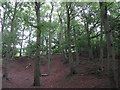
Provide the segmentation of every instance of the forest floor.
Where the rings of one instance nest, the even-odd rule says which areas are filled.
[[[81,62],[80,65],[76,66],[75,68],[77,72],[77,74],[72,75],[74,76],[67,77],[70,68],[69,64],[62,64],[64,63],[60,60],[64,60],[63,59],[61,55],[54,55],[52,56],[51,71],[51,75],[47,76],[41,76],[40,78],[41,86],[39,87],[33,87],[33,83],[34,69],[33,71],[34,63],[34,59],[27,57],[20,57],[15,60],[9,61],[8,65],[9,81],[3,80],[2,83],[3,88],[109,88],[109,83],[106,71],[107,71],[107,61],[108,60],[104,59],[105,69],[102,74],[101,74],[97,72],[98,66],[99,63],[95,63],[99,61],[90,61],[84,57],[80,57]],[[42,74],[47,73],[47,60],[45,60],[41,62],[41,72]],[[30,67],[26,69],[26,67],[30,62],[31,64],[31,66]]]

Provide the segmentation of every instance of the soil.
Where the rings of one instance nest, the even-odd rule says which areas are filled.
[[[3,80],[2,83],[3,83],[2,86],[4,88],[109,88],[109,83],[107,75],[107,59],[104,59],[104,64],[105,68],[102,74],[97,72],[99,63],[96,62],[99,62],[98,59],[94,60],[95,61],[90,61],[86,58],[84,57],[80,57],[80,65],[76,66],[75,69],[77,72],[77,74],[72,75],[74,76],[67,77],[68,73],[69,75],[70,65],[68,64],[63,64],[63,59],[62,55],[57,54],[52,56],[51,67],[51,74],[47,76],[48,75],[42,76],[40,76],[40,80],[41,86],[37,87],[33,86],[34,70],[34,58],[26,57],[19,57],[14,60],[9,61],[8,64],[9,81],[7,80]],[[48,71],[47,66],[47,60],[45,57],[41,62],[41,66],[40,68],[41,74],[47,74]],[[27,68],[26,69],[27,64],[28,66],[30,62],[31,65]]]

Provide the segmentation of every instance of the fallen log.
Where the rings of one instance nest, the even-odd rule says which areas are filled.
[[[48,74],[44,73],[45,74],[41,74],[41,76],[48,76]]]

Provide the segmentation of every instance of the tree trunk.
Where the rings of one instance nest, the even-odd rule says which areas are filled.
[[[67,35],[68,49],[68,59],[71,67],[70,68],[70,73],[71,75],[74,74],[75,70],[74,69],[74,65],[72,56],[71,47],[71,43],[70,30],[71,32],[70,25],[70,11],[71,5],[70,3],[67,4],[70,4],[70,5],[67,5],[66,3],[67,13]]]
[[[80,63],[78,50],[77,45],[77,40],[76,33],[77,35],[75,28],[73,28],[74,32],[74,40],[76,53],[75,52],[76,61],[76,65],[78,65]]]
[[[68,63],[67,60],[68,62],[67,55],[66,56],[67,51],[66,53],[64,48],[63,49],[64,46],[62,44],[62,40],[66,38],[63,38],[62,34],[63,36],[63,27],[61,22],[61,28],[60,37],[59,41],[60,39],[59,47],[61,50],[62,55],[64,59],[63,58],[63,62],[64,64]]]
[[[65,34],[65,38],[63,38],[63,22],[61,16],[62,15],[58,13],[60,12],[57,12],[59,17],[60,25],[61,28],[59,41],[60,42],[59,45],[60,49],[61,47],[61,52],[64,58],[63,61],[63,63],[67,63],[67,58],[65,50],[63,47],[62,43],[61,43],[63,39],[66,39],[66,32]]]
[[[2,67],[3,73],[3,79],[8,80],[8,68],[7,64],[8,62],[8,58],[7,57],[3,59],[3,69]]]
[[[11,32],[15,31],[14,30],[14,22],[16,15],[18,2],[15,2],[15,5],[14,12],[13,16],[11,20]]]
[[[22,56],[22,51],[23,43],[24,31],[25,28],[24,27],[22,34],[22,39],[20,45],[21,46],[20,51],[20,56]]]
[[[2,75],[3,79],[8,80],[8,63],[7,65],[9,57],[9,44],[8,43],[10,42],[6,42],[6,43],[8,46],[5,48],[7,48],[7,52],[4,54],[6,54],[4,59],[3,57],[2,65],[2,67],[3,77]],[[5,22],[6,14],[4,13],[2,25],[2,37],[4,38],[5,37],[3,32],[4,30]]]
[[[44,55],[44,34],[41,36],[43,37],[42,40],[42,47],[41,50],[42,48],[41,52],[42,50],[42,55]]]
[[[7,49],[6,56],[3,60],[3,77],[5,80],[9,80],[8,75],[8,61],[10,57],[10,53],[9,55],[10,51],[10,43],[8,41],[7,46],[8,44]]]
[[[29,32],[29,40],[28,41],[29,47],[30,49],[32,45],[31,40],[32,28],[31,26],[31,30]],[[31,56],[31,52],[29,52],[29,56]]]
[[[14,23],[17,11],[17,7],[19,2],[15,2],[15,6],[13,16],[11,20],[11,30],[10,34],[12,34],[14,31],[14,26],[15,28]],[[14,42],[15,41],[11,42],[11,46],[13,43],[13,47],[10,47],[12,51],[12,54],[11,59],[15,58],[14,57],[14,55],[15,51],[14,53],[15,46]],[[10,37],[13,39],[13,36]]]
[[[68,54],[68,45],[65,43],[66,44],[65,47],[66,48],[63,48],[64,60],[63,64],[64,63],[65,64],[69,63]],[[65,41],[67,41],[67,28],[65,28]]]
[[[101,2],[99,3],[100,5],[100,9],[102,25],[104,26],[104,30],[106,34],[107,47],[108,51],[107,49],[109,57],[108,56],[109,63],[108,61],[109,65],[109,75],[110,87],[113,88],[118,88],[118,75],[116,62],[115,58],[115,54],[113,40],[112,32],[110,30],[109,24],[107,16],[107,4],[105,2]]]
[[[52,41],[51,36],[52,38],[51,31],[51,22],[52,14],[54,7],[53,8],[53,3],[51,1],[52,10],[51,8],[50,19],[49,17],[50,21],[49,19],[50,24],[49,35],[49,39],[48,37],[49,41],[49,49],[48,53],[49,51],[48,56],[48,74],[51,74],[51,68],[50,70],[51,60],[51,39]]]
[[[37,42],[36,46],[37,44],[36,49],[36,59],[34,65],[34,81],[33,85],[36,86],[40,86],[40,77],[39,79],[40,75],[40,38],[41,34],[40,25],[40,2],[35,2],[35,7],[37,19]]]
[[[51,60],[51,32],[49,30],[49,39],[48,37],[49,41],[49,45],[48,54],[48,74],[51,74],[51,68],[50,70]]]
[[[89,60],[93,60],[93,53],[91,45],[90,34],[90,32],[88,26],[88,22],[86,22],[85,25],[86,30],[87,34],[88,46],[89,56]]]
[[[100,69],[103,70],[103,29],[101,24],[101,29],[100,42]]]
[[[48,55],[48,38],[46,37],[45,41],[46,39],[46,48],[47,46],[46,51],[46,55]],[[48,59],[48,56],[47,57]]]
[[[2,23],[2,33],[3,33],[5,22],[5,16],[6,18],[5,12],[3,18],[1,25]]]

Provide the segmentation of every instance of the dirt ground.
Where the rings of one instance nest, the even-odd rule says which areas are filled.
[[[70,77],[67,77],[70,68],[69,64],[63,64],[62,59],[63,61],[63,57],[60,55],[54,55],[52,56],[51,71],[51,75],[47,76],[41,76],[40,79],[41,86],[39,88],[109,88],[109,82],[107,76],[107,62],[106,64],[107,60],[105,58],[104,63],[105,69],[103,73],[104,74],[101,74],[97,73],[97,63],[95,63],[99,61],[97,61],[91,62],[87,59],[84,57],[80,57],[81,62],[80,65],[76,66],[75,68],[77,72],[77,73]],[[5,88],[37,88],[39,87],[33,87],[33,83],[34,69],[33,70],[34,65],[34,61],[35,59],[27,57],[22,57],[24,58],[18,58],[15,60],[9,61],[8,65],[9,81],[3,80],[2,83],[2,87]],[[45,58],[41,63],[41,69],[40,69],[42,74],[47,73],[47,61]],[[30,67],[26,69],[26,67],[30,62],[31,64],[31,66]]]

